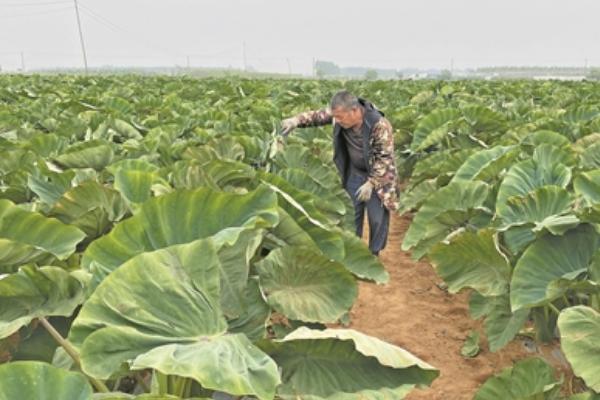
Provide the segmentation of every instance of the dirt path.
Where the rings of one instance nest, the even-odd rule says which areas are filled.
[[[440,376],[433,384],[431,388],[414,390],[406,400],[471,400],[479,386],[490,376],[511,365],[513,361],[534,355],[535,351],[526,349],[523,341],[515,340],[498,353],[490,353],[485,343],[478,357],[470,359],[461,357],[460,351],[465,339],[473,328],[483,333],[482,324],[471,319],[468,314],[468,294],[451,295],[436,285],[442,282],[427,262],[413,262],[407,253],[401,251],[401,242],[410,222],[410,218],[394,216],[391,222],[389,242],[381,257],[390,275],[390,283],[384,287],[361,282],[358,299],[351,313],[352,319],[351,328],[377,337],[404,348],[440,370]]]

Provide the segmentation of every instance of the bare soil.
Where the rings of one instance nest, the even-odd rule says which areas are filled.
[[[406,400],[471,400],[479,387],[488,378],[521,359],[536,355],[544,358],[556,367],[565,370],[565,363],[556,345],[538,345],[524,338],[518,338],[503,349],[495,353],[490,352],[485,341],[478,356],[467,359],[460,354],[464,341],[472,330],[479,330],[483,339],[483,324],[470,318],[468,311],[468,293],[450,294],[443,288],[442,281],[428,262],[414,262],[409,254],[401,250],[402,239],[410,223],[410,217],[393,215],[391,222],[388,243],[381,255],[381,259],[390,275],[390,282],[383,286],[365,282],[360,283],[358,300],[352,310],[350,327],[402,347],[440,370],[440,375],[429,388],[415,389]]]

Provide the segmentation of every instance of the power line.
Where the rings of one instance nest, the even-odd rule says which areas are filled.
[[[159,56],[136,53],[138,54],[129,53],[131,54],[108,53],[89,51],[86,48],[86,53],[88,56],[109,58],[122,59],[144,59],[148,60],[155,59]],[[81,57],[81,53],[74,52],[48,51],[28,51],[26,54],[36,56],[49,56],[72,57]],[[4,52],[0,52],[0,56],[19,56],[21,51],[6,51]],[[239,57],[226,58],[226,59],[237,60]],[[224,58],[219,58],[217,59],[221,60]]]
[[[36,12],[21,14],[16,14],[4,15],[0,14],[0,19],[7,19],[24,17],[37,16],[49,15],[53,14],[62,13],[66,11],[70,11],[73,9],[70,7],[66,7],[68,8],[63,8]]]
[[[70,3],[70,1],[66,0],[63,0],[59,1],[37,2],[14,3],[1,3],[0,1],[0,7],[35,7],[51,5],[57,5]]]
[[[102,26],[115,33],[122,36],[124,32],[129,35],[129,33],[120,28],[121,27],[116,26],[109,21],[101,19],[100,17],[96,15],[91,13],[89,9],[85,8],[82,4],[82,10],[85,15],[89,17],[97,23]],[[153,45],[144,40],[140,41],[141,40],[133,39],[139,43],[143,43],[145,46],[157,49],[156,46]],[[160,48],[161,53],[166,51],[164,49]],[[174,54],[167,52],[170,56]]]
[[[84,3],[80,1],[80,6],[82,10],[87,15],[93,19],[100,24],[114,31],[119,31],[120,33],[124,33],[130,36],[135,37],[138,42],[143,43],[147,46],[152,47],[163,52],[172,56],[178,56],[183,57],[183,55],[177,52],[173,52],[169,49],[167,49],[155,43],[152,43],[138,35],[121,27],[108,19],[99,14]]]

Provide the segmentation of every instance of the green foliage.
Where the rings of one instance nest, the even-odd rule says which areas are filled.
[[[558,399],[561,381],[555,379],[553,369],[545,362],[541,359],[535,358],[531,358],[516,363],[514,367],[507,368],[497,375],[487,380],[475,395],[474,400],[481,400],[504,399],[511,400],[532,399],[551,400]]]
[[[90,399],[93,385],[96,399],[158,399],[209,398],[218,393],[264,399],[297,395],[291,388],[298,387],[303,396],[346,397],[351,394],[376,400],[384,396],[401,399],[416,385],[429,385],[439,372],[406,351],[354,331],[327,331],[322,323],[348,322],[348,313],[357,297],[358,278],[382,284],[390,279],[382,264],[352,232],[353,207],[333,164],[330,134],[319,127],[293,133],[284,147],[276,134],[279,120],[297,111],[324,106],[339,88],[336,82],[272,81],[122,76],[0,76],[0,336],[22,335],[23,341],[9,342],[11,353],[49,359],[46,345],[42,356],[26,332],[49,332],[60,346],[54,359],[55,364],[84,373],[71,373],[44,365],[7,364],[0,388],[30,398],[78,398],[55,390],[69,390],[69,381],[82,384],[82,399]],[[393,118],[403,130],[402,143],[408,144],[421,109],[416,106]],[[383,85],[369,98],[381,106],[391,99]],[[414,91],[404,89],[392,107],[407,107]],[[328,374],[295,368],[298,357]],[[127,381],[136,382],[129,393],[115,392]],[[360,360],[361,372],[343,367],[354,360]],[[65,317],[65,325],[57,332],[53,316]],[[297,382],[322,378],[319,388]],[[296,332],[276,343],[284,330]],[[26,391],[38,384],[38,397]],[[458,156],[448,170],[462,162]],[[318,329],[306,334],[304,326]]]
[[[600,353],[598,350],[600,347],[600,313],[589,307],[581,306],[576,306],[563,311],[559,317],[558,326],[560,330],[562,346],[566,356],[573,368],[575,374],[583,378],[589,387],[600,394]]]
[[[600,309],[600,257],[598,253],[600,140],[600,88],[597,82],[463,81],[367,81],[208,79],[126,76],[1,76],[0,86],[0,260],[2,311],[0,323],[6,335],[42,317],[73,314],[80,302],[84,304],[70,335],[82,357],[84,372],[113,380],[146,368],[156,371],[153,386],[164,398],[209,397],[215,390],[260,397],[401,398],[416,384],[429,384],[436,373],[419,363],[400,365],[358,344],[360,335],[302,328],[343,319],[356,297],[356,279],[385,283],[389,278],[381,263],[351,231],[353,210],[333,163],[329,128],[298,129],[283,142],[276,137],[278,121],[297,112],[324,107],[340,86],[374,102],[393,123],[398,170],[408,179],[401,197],[402,212],[416,212],[402,245],[416,258],[430,257],[451,291],[473,290],[473,317],[482,318],[490,350],[500,349],[516,336],[530,317],[535,322],[537,336],[553,339],[557,315],[564,350],[578,375],[595,391],[597,340],[578,340]],[[515,397],[552,398],[559,385],[543,366],[518,365],[494,384]],[[276,342],[277,318],[289,321],[297,333]],[[334,64],[317,64],[319,76],[340,72]],[[217,358],[226,362],[221,372],[200,366]],[[358,360],[362,375],[341,366],[348,360]],[[255,367],[260,379],[238,369]],[[192,251],[201,242],[213,250]],[[398,354],[398,350],[383,345],[383,353]],[[243,381],[225,378],[240,373]]]
[[[0,400],[7,400],[19,399],[42,400],[68,399],[73,400],[92,400],[92,388],[82,374],[63,370],[41,362],[29,361],[24,361],[0,365],[0,380],[2,384],[0,388]]]

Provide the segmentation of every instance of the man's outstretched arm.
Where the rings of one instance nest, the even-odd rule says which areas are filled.
[[[282,121],[282,135],[287,135],[294,129],[315,126],[321,126],[331,124],[333,120],[333,116],[331,111],[328,107],[320,110],[308,111],[295,115],[294,117],[288,118]]]

